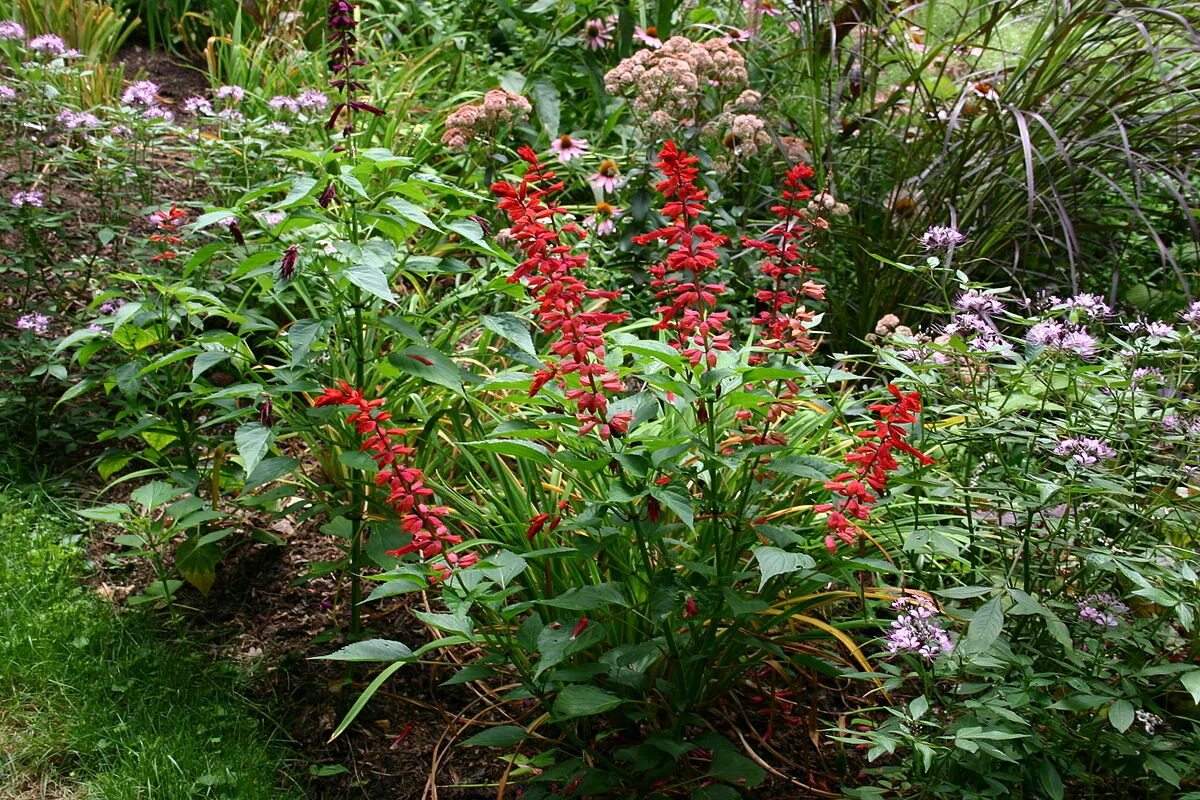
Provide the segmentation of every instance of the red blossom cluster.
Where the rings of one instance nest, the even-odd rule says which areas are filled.
[[[572,247],[562,241],[562,233],[585,238],[586,233],[572,221],[557,225],[555,218],[566,212],[547,198],[564,188],[552,172],[541,164],[535,152],[526,145],[517,152],[529,166],[518,185],[500,181],[491,186],[499,207],[510,219],[509,237],[526,257],[507,280],[514,282],[524,281],[528,292],[538,301],[534,314],[544,332],[559,335],[548,348],[558,360],[546,359],[546,367],[538,371],[530,388],[531,397],[550,381],[556,379],[570,401],[574,402],[581,435],[595,430],[603,440],[627,431],[632,413],[608,414],[608,394],[625,390],[619,375],[605,366],[604,328],[625,319],[627,315],[586,308],[590,300],[594,304],[615,299],[619,292],[592,289],[578,276],[587,266],[587,255],[572,252]],[[578,374],[578,386],[568,386],[566,375]]]
[[[825,484],[826,488],[845,498],[835,504],[821,504],[814,506],[814,511],[827,514],[826,523],[831,533],[825,539],[826,548],[833,553],[839,540],[848,544],[856,543],[860,529],[853,520],[869,519],[871,507],[886,488],[890,472],[900,468],[893,454],[897,449],[915,458],[923,465],[933,464],[934,460],[905,442],[907,431],[902,425],[914,423],[922,407],[919,392],[904,394],[894,385],[889,385],[888,390],[899,402],[871,404],[868,409],[881,414],[873,429],[858,432],[858,437],[868,440],[845,457],[846,464],[854,465],[854,471],[840,474]]]
[[[803,182],[813,177],[813,170],[805,164],[796,164],[789,169],[785,177],[782,203],[772,206],[771,211],[781,219],[767,231],[764,239],[742,238],[743,244],[762,253],[764,259],[759,271],[773,282],[772,288],[758,291],[755,298],[768,307],[754,318],[753,323],[763,327],[763,346],[780,352],[810,354],[815,348],[815,342],[809,337],[808,326],[815,315],[800,300],[804,297],[823,301],[826,287],[807,279],[796,290],[791,286],[807,273],[817,270],[807,262],[806,251],[811,245],[809,234],[812,226],[825,226],[824,220],[809,218],[804,206],[813,193]]]
[[[178,229],[188,218],[187,212],[173,204],[168,211],[156,211],[149,215],[149,220],[157,231],[149,236],[150,241],[161,245],[162,251],[151,257],[151,261],[172,260],[177,255],[172,248],[183,241],[178,235]]]
[[[434,491],[425,485],[422,471],[405,463],[414,449],[399,442],[397,438],[407,435],[405,430],[384,425],[393,415],[380,409],[386,400],[380,398],[369,400],[343,380],[337,388],[325,388],[321,396],[314,401],[314,406],[341,405],[352,406],[356,409],[348,414],[347,419],[364,438],[361,449],[369,454],[379,468],[375,478],[376,485],[389,488],[389,494],[386,501],[400,517],[402,529],[413,536],[410,543],[387,554],[399,557],[416,551],[426,560],[439,559],[430,565],[436,574],[436,580],[444,579],[453,569],[469,567],[479,561],[478,555],[470,552],[452,552],[446,548],[462,543],[462,536],[451,533],[441,518],[449,513],[449,508],[442,506],[429,506],[422,500],[432,497]]]
[[[653,329],[672,331],[672,343],[694,366],[703,362],[710,368],[715,366],[718,351],[730,351],[730,333],[723,331],[729,313],[714,311],[718,296],[725,292],[724,284],[704,282],[704,275],[716,267],[719,260],[718,247],[726,243],[728,238],[715,232],[707,225],[695,221],[703,211],[708,192],[696,186],[699,159],[679,150],[673,141],[668,140],[660,151],[656,166],[665,176],[655,187],[666,201],[661,212],[671,220],[670,224],[651,232],[634,237],[633,241],[641,246],[662,239],[671,250],[664,261],[651,267],[651,286],[657,290],[656,297],[665,303],[655,310],[661,317]]]

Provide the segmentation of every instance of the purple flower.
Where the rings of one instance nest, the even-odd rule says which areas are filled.
[[[128,106],[139,106],[152,107],[157,106],[157,96],[160,87],[152,81],[137,81],[126,88],[121,97],[121,104]]]
[[[236,85],[227,85],[219,87],[215,94],[216,98],[220,100],[229,100],[230,103],[235,104],[240,102],[244,99],[245,91],[243,87]]]
[[[279,269],[279,276],[280,280],[286,282],[291,280],[295,275],[298,258],[298,245],[292,244],[285,252],[280,262]]]
[[[1062,352],[1072,353],[1084,359],[1088,359],[1095,355],[1098,349],[1098,344],[1092,336],[1082,329],[1075,329],[1066,331],[1056,349]]]
[[[1135,712],[1135,721],[1140,724],[1148,735],[1154,735],[1159,727],[1164,726],[1164,720],[1156,715],[1144,710],[1139,710]]]
[[[235,109],[227,108],[219,112],[217,116],[224,121],[235,122],[241,122],[244,118],[243,114]]]
[[[16,207],[44,207],[45,203],[45,197],[44,193],[34,190],[22,190],[14,193],[11,198],[12,205]]]
[[[143,109],[141,113],[142,118],[148,120],[162,119],[165,122],[172,122],[174,119],[174,113],[164,107],[156,105],[152,105]]]
[[[214,110],[212,105],[206,98],[198,96],[192,96],[185,99],[182,104],[182,108],[184,112],[194,116],[209,116],[213,114]]]
[[[963,293],[955,300],[954,305],[959,310],[976,314],[985,317],[991,317],[1003,313],[1004,307],[1002,303],[992,295],[986,294],[975,289],[970,289]]]
[[[1119,617],[1129,611],[1128,606],[1120,602],[1111,593],[1099,593],[1090,595],[1078,603],[1079,614],[1080,618],[1093,624],[1105,627],[1118,627]]]
[[[1181,320],[1186,323],[1200,328],[1200,300],[1190,304],[1186,310],[1181,313]]]
[[[965,235],[953,227],[945,226],[932,226],[919,238],[926,251],[947,251],[962,244],[966,241]]]
[[[1057,347],[1066,331],[1066,327],[1060,322],[1056,320],[1046,320],[1033,325],[1026,335],[1026,341],[1031,345],[1049,348]]]
[[[279,211],[269,211],[261,213],[261,222],[268,227],[273,227],[280,224],[286,217],[286,213]]]
[[[21,41],[25,39],[26,32],[23,26],[18,22],[11,20],[0,21],[0,41],[6,40],[13,41]]]
[[[932,661],[938,655],[951,652],[954,647],[953,641],[943,627],[932,618],[938,612],[932,602],[923,597],[915,595],[903,595],[892,604],[892,608],[899,612],[898,619],[892,622],[885,643],[889,653],[914,652]]]
[[[288,96],[278,95],[268,100],[268,106],[272,109],[278,111],[285,110],[290,113],[295,114],[299,112],[299,106],[294,98]]]
[[[15,89],[5,84],[0,84],[0,103],[11,101],[16,99],[17,93]]]
[[[48,332],[50,320],[47,316],[37,313],[29,313],[18,318],[15,324],[18,329],[31,331],[38,335],[46,335]]]
[[[40,52],[55,55],[61,55],[65,54],[67,49],[65,43],[59,36],[52,34],[44,34],[29,41],[28,48],[36,52]]]
[[[329,99],[324,93],[317,90],[306,90],[295,98],[296,103],[300,108],[316,110],[321,110],[327,107],[329,103]]]
[[[291,128],[285,123],[281,121],[274,121],[265,125],[265,129],[282,136],[288,136],[291,132]]]
[[[1164,377],[1160,369],[1153,367],[1139,367],[1134,370],[1131,377],[1131,381],[1132,385],[1137,386],[1144,382],[1153,382],[1162,381]]]
[[[75,130],[79,128],[88,128],[99,127],[101,123],[98,117],[90,113],[84,112],[75,112],[65,108],[57,117],[57,121],[68,130]]]
[[[1102,458],[1110,458],[1116,455],[1115,451],[1100,439],[1085,437],[1060,440],[1053,451],[1055,455],[1072,458],[1077,464],[1084,466],[1093,466]]]
[[[1087,318],[1092,319],[1111,316],[1113,312],[1111,307],[1105,303],[1102,297],[1096,294],[1082,293],[1064,300],[1056,297],[1050,297],[1054,309],[1077,312]]]

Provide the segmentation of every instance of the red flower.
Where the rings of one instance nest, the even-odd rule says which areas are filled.
[[[803,182],[813,177],[813,170],[805,164],[797,164],[789,169],[784,180],[783,201],[770,209],[781,220],[770,228],[763,239],[742,238],[743,245],[761,252],[764,258],[759,271],[772,281],[772,287],[756,292],[756,299],[767,306],[752,322],[763,327],[762,346],[782,352],[807,354],[816,349],[807,328],[815,315],[802,303],[802,298],[822,300],[825,294],[824,286],[807,280],[797,287],[795,285],[803,275],[817,271],[807,260],[807,250],[813,245],[809,238],[810,222],[803,205],[811,196],[811,191]]]
[[[662,239],[671,250],[664,261],[651,267],[651,286],[657,290],[656,297],[664,303],[655,310],[661,316],[654,329],[672,331],[671,343],[695,366],[703,362],[710,368],[716,365],[717,351],[729,351],[731,334],[723,331],[729,313],[714,311],[718,296],[726,292],[723,284],[706,282],[703,275],[717,267],[720,255],[717,248],[727,242],[726,237],[716,233],[708,226],[693,221],[703,212],[707,191],[695,185],[698,159],[679,150],[673,141],[667,141],[661,150],[656,166],[665,176],[655,187],[666,201],[661,213],[672,220],[670,224],[651,232],[634,237],[633,241],[641,246]]]
[[[904,394],[894,385],[889,385],[888,390],[899,402],[871,404],[869,409],[882,415],[873,428],[857,434],[867,441],[845,456],[845,462],[856,467],[854,471],[840,474],[832,481],[826,483],[826,488],[845,499],[835,504],[820,504],[813,506],[816,513],[827,513],[826,524],[830,531],[825,540],[826,549],[835,553],[839,541],[850,545],[857,541],[860,530],[854,520],[867,520],[870,515],[870,508],[878,499],[877,494],[886,490],[889,473],[900,468],[893,451],[898,450],[917,459],[923,465],[934,464],[933,459],[917,450],[905,441],[908,432],[901,425],[914,423],[921,408],[920,394],[916,392]]]
[[[618,374],[605,366],[604,332],[607,326],[624,320],[627,315],[596,310],[596,303],[615,299],[619,293],[591,289],[579,276],[587,266],[587,255],[576,253],[561,240],[564,232],[581,238],[587,234],[571,221],[557,226],[554,219],[565,212],[547,198],[562,189],[553,172],[541,164],[535,152],[526,145],[517,152],[529,166],[518,185],[500,181],[491,186],[499,207],[511,221],[510,238],[526,257],[508,279],[510,283],[522,281],[538,304],[534,314],[544,332],[558,335],[549,346],[552,357],[546,358],[546,367],[536,374],[529,389],[531,397],[552,380],[562,387],[568,399],[575,404],[581,435],[595,430],[603,440],[626,431],[633,416],[626,414],[608,416],[608,394],[625,390]],[[568,375],[578,375],[578,385],[568,384]]]
[[[450,532],[441,519],[451,511],[446,507],[429,505],[422,500],[433,497],[433,490],[425,485],[422,470],[407,465],[407,459],[415,450],[395,440],[407,434],[403,429],[387,426],[391,413],[380,410],[385,401],[381,398],[367,400],[359,390],[340,380],[338,388],[326,388],[313,406],[344,405],[356,407],[346,419],[364,439],[360,449],[369,453],[379,469],[375,477],[376,485],[388,488],[387,502],[400,518],[402,529],[413,537],[407,545],[387,553],[399,557],[411,553],[419,553],[422,558],[434,562],[430,565],[436,574],[434,580],[444,579],[453,569],[469,567],[479,561],[478,555],[470,552],[454,552],[447,549],[462,543],[463,537]]]

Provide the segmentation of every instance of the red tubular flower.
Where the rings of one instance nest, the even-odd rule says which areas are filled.
[[[546,359],[546,367],[536,374],[530,389],[531,397],[553,379],[575,405],[581,435],[595,430],[603,440],[627,431],[632,414],[608,415],[608,394],[624,391],[624,386],[616,372],[605,367],[604,329],[627,318],[625,314],[586,309],[588,302],[615,300],[619,293],[591,289],[578,275],[587,267],[587,255],[572,252],[571,247],[561,241],[563,232],[583,238],[587,234],[573,222],[555,226],[555,218],[565,212],[547,198],[564,186],[554,180],[554,173],[541,164],[535,152],[526,145],[517,152],[529,166],[519,185],[499,181],[491,187],[499,209],[505,212],[511,222],[510,237],[526,258],[507,280],[514,282],[522,281],[537,303],[534,314],[544,332],[557,335],[549,347],[552,357]],[[568,386],[567,375],[578,375],[578,386]]]
[[[346,419],[364,439],[360,449],[369,454],[379,469],[375,477],[376,484],[389,490],[387,502],[400,518],[402,529],[413,536],[408,545],[387,553],[399,557],[415,552],[429,562],[436,575],[435,580],[443,580],[453,569],[469,567],[480,559],[476,553],[450,552],[448,548],[462,543],[463,537],[450,532],[441,519],[451,511],[445,506],[430,506],[423,500],[432,498],[434,491],[425,485],[422,470],[407,465],[407,458],[415,451],[396,440],[407,434],[404,429],[386,426],[392,415],[381,409],[385,399],[366,399],[361,392],[342,380],[337,388],[326,388],[313,406],[342,405],[355,407]]]
[[[742,238],[743,245],[761,252],[763,257],[760,272],[772,281],[772,288],[758,291],[755,298],[767,307],[752,321],[763,328],[762,346],[785,353],[810,354],[816,347],[808,333],[808,326],[815,315],[802,302],[803,298],[824,300],[825,286],[807,280],[795,287],[803,275],[817,271],[808,262],[806,253],[812,244],[808,236],[812,226],[824,224],[819,220],[809,220],[804,205],[813,193],[803,182],[813,177],[813,170],[805,164],[796,164],[788,170],[784,180],[783,201],[770,209],[781,220],[770,228],[763,239]]]
[[[187,221],[188,216],[186,211],[173,204],[168,211],[155,211],[149,216],[149,220],[157,231],[149,236],[149,241],[161,245],[160,252],[151,257],[151,261],[173,260],[177,255],[172,248],[183,241],[178,234],[179,227]]]
[[[707,225],[694,222],[703,213],[707,191],[696,186],[698,159],[679,150],[674,142],[669,140],[661,149],[656,167],[663,172],[664,178],[655,187],[666,201],[661,212],[671,220],[670,224],[651,232],[634,237],[633,241],[642,246],[662,239],[671,250],[664,261],[651,267],[651,286],[657,290],[656,297],[664,303],[655,310],[661,317],[653,329],[672,331],[672,343],[694,366],[703,362],[710,368],[716,365],[717,352],[730,350],[730,333],[723,331],[729,313],[714,311],[718,296],[725,292],[724,284],[704,282],[704,274],[716,268],[719,261],[718,247],[728,242],[726,237],[716,233]]]
[[[813,506],[818,513],[827,512],[826,524],[830,531],[825,540],[826,547],[832,554],[840,541],[851,545],[857,541],[860,530],[854,520],[867,520],[870,515],[870,508],[878,499],[878,494],[886,490],[889,474],[900,467],[892,452],[898,450],[915,458],[923,465],[932,465],[935,461],[906,442],[907,431],[902,425],[914,423],[921,408],[920,394],[916,392],[904,394],[894,385],[889,385],[888,390],[899,402],[872,404],[869,409],[880,414],[881,418],[872,429],[859,432],[858,437],[868,440],[845,457],[845,462],[855,467],[854,471],[840,474],[825,484],[826,488],[843,498],[840,502]]]

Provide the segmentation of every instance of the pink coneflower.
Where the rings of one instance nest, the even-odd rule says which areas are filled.
[[[610,30],[602,19],[593,19],[587,21],[579,34],[583,41],[583,46],[587,49],[598,50],[607,47],[611,42]]]
[[[623,209],[617,208],[606,202],[601,201],[595,205],[594,212],[583,220],[583,226],[588,229],[594,229],[598,236],[606,236],[616,231],[615,219],[623,213]]]
[[[40,52],[55,55],[63,55],[67,50],[65,43],[59,36],[52,34],[44,34],[29,41],[28,48],[36,52]]]
[[[770,0],[743,0],[743,5],[748,12],[752,15],[759,15],[776,16],[782,13],[779,8],[775,7]]]
[[[581,156],[588,151],[588,142],[584,139],[573,139],[571,136],[564,134],[553,141],[550,146],[550,150],[557,155],[558,160],[563,163],[567,163],[573,159]]]
[[[588,178],[593,187],[603,192],[611,193],[615,191],[622,182],[619,168],[616,162],[610,159],[605,159],[600,164],[597,172]]]
[[[645,28],[639,27],[635,27],[633,39],[640,42],[648,47],[652,49],[657,49],[662,47],[662,42],[658,35],[657,28],[653,26],[648,26]]]
[[[748,42],[754,38],[756,34],[756,30],[752,28],[747,28],[743,29],[737,28],[731,28],[723,38],[724,42],[732,44]]]

